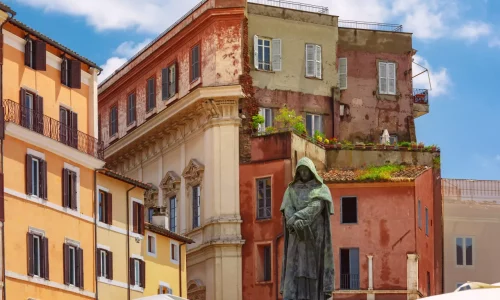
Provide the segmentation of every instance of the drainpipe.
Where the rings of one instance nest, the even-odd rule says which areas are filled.
[[[95,271],[95,285],[96,283],[95,292],[95,299],[98,300],[98,286],[97,265],[95,262],[97,259],[97,224],[98,218],[97,209],[98,201],[98,197],[96,197],[97,193],[97,172],[101,171],[106,169],[95,169],[94,172],[94,194],[93,196],[94,200],[94,204],[93,209],[95,214],[94,219],[94,249],[96,250],[94,254],[96,257],[94,261]]]
[[[281,237],[285,234],[281,233],[277,235],[274,240],[274,256],[276,259],[275,278],[275,286],[276,286],[275,290],[275,294],[276,300],[278,300],[279,293],[279,289],[278,282],[279,282],[278,277],[279,276],[278,271],[278,262],[279,264],[278,257],[278,242]]]
[[[185,243],[181,243],[179,247],[179,287],[180,291],[179,296],[182,297],[182,246],[187,244]]]
[[[336,120],[335,113],[335,87],[333,87],[331,88],[332,92],[332,100],[331,105],[332,123],[332,137],[336,137],[335,134],[335,124]],[[337,138],[339,138],[338,136]]]
[[[126,256],[127,264],[127,270],[128,268],[127,275],[128,273],[127,280],[127,299],[129,300],[131,299],[130,288],[130,259],[130,213],[129,196],[129,192],[138,186],[134,184],[134,186],[126,191],[126,211],[127,217],[126,215],[127,223],[127,252],[127,258]]]
[[[6,279],[5,272],[6,274],[5,255],[5,219],[1,228],[2,250],[2,280],[3,284],[2,291],[2,299],[5,300],[6,298]],[[0,57],[0,101],[2,101],[1,105],[3,106],[3,40],[2,42],[2,57]],[[0,167],[3,174],[4,172],[4,140],[0,140],[0,149],[1,163]],[[0,30],[2,30],[5,23],[9,22],[17,13],[10,9],[6,11],[9,15],[5,21],[0,24]],[[5,129],[5,121],[4,123],[4,131]],[[4,190],[0,192],[4,194]],[[5,180],[5,173],[4,178]],[[4,208],[5,211],[5,205]]]

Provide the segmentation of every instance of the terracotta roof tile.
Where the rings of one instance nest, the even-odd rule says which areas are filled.
[[[181,241],[190,244],[194,243],[195,242],[191,239],[185,236],[178,234],[167,229],[163,227],[159,226],[149,223],[145,223],[145,228],[155,233],[163,235],[179,241]]]
[[[105,168],[101,169],[100,169],[96,172],[98,172],[116,179],[136,185],[144,189],[148,190],[153,188],[153,186],[149,184],[143,182],[126,176],[112,170]]]
[[[425,166],[389,166],[353,169],[332,169],[326,172],[319,173],[326,183],[364,182],[390,182],[413,181],[425,171],[431,167]]]

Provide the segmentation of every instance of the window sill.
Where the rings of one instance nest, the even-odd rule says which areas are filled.
[[[155,114],[156,114],[157,110],[157,108],[155,107],[150,110],[151,111],[146,112],[145,117],[146,121],[148,119]]]
[[[108,143],[110,144],[115,141],[118,140],[118,133],[117,133],[113,134],[113,135],[109,137]]]
[[[155,252],[151,252],[147,251],[147,255],[152,257],[157,258],[157,254]]]
[[[190,86],[190,90],[194,89],[196,87],[201,84],[201,77],[198,77],[198,78],[192,81],[191,80]]]
[[[143,293],[144,292],[144,288],[143,288],[138,285],[131,285],[130,288],[135,291]]]
[[[323,81],[322,80],[324,79],[313,76],[305,76],[306,79],[319,80]]]
[[[275,73],[276,71],[271,70],[259,69],[254,67],[254,70],[257,71],[267,73]]]
[[[268,217],[270,218],[256,218],[256,222],[259,223],[267,222],[272,221],[272,217]]]
[[[126,128],[126,132],[128,132],[132,129],[136,127],[137,123],[136,121],[131,122],[133,123],[128,124]]]
[[[257,281],[256,284],[259,285],[272,285],[273,283],[273,281],[271,280],[269,281]]]
[[[170,104],[176,100],[178,99],[178,93],[176,93],[171,97],[164,100],[165,102],[166,100],[165,105],[169,105]]]

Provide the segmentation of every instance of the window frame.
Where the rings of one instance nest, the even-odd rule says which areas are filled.
[[[178,70],[177,65],[177,61],[174,61],[170,63],[164,68],[162,68],[162,99],[163,101],[168,100],[172,98],[177,94]],[[165,81],[164,77],[165,73],[167,75],[167,79]]]
[[[258,56],[256,57],[259,57],[262,50],[262,55],[261,55],[263,60],[258,59],[258,70],[267,71],[273,72],[272,65],[272,38],[258,36],[257,41],[257,49]],[[265,60],[265,49],[268,48],[269,50],[269,60],[267,63]],[[265,46],[265,41],[269,42],[269,46]],[[260,43],[262,40],[262,46]],[[266,66],[268,66],[268,69],[266,69]]]
[[[255,178],[255,182],[256,212],[256,220],[267,220],[272,219],[272,206],[273,208],[272,201],[272,176],[261,177]],[[259,184],[261,181],[265,181],[264,185],[264,207],[260,207],[259,190]],[[260,216],[260,211],[262,208],[264,211],[264,215]],[[268,180],[269,184],[269,195],[268,190],[267,185],[265,185]],[[267,210],[269,212],[267,215]]]
[[[159,294],[171,294],[169,295],[173,294],[173,292],[172,288],[170,288],[169,284],[165,283],[160,281],[159,288]],[[165,288],[166,292],[164,293],[164,290]]]
[[[429,236],[429,223],[430,219],[429,218],[429,214],[428,207],[425,207],[425,232],[426,236]]]
[[[146,235],[146,251],[148,255],[156,258],[157,256],[157,239],[156,234],[149,232],[147,232]],[[150,249],[150,237],[152,241],[152,249]],[[152,250],[154,251],[149,251]]]
[[[110,107],[109,118],[109,134],[110,138],[118,135],[119,128],[118,119],[118,104],[116,103]],[[113,118],[114,114],[116,116]]]
[[[348,58],[346,57],[340,57],[339,60],[339,68],[338,72],[339,80],[339,90],[347,90],[348,86]],[[345,85],[342,84],[342,76],[346,77],[345,78]]]
[[[268,126],[269,127],[273,126],[273,112],[272,108],[262,107],[260,107],[259,110],[259,115],[260,115],[264,118],[264,122],[263,124],[259,124],[259,126],[258,130],[261,132],[265,132],[265,130]],[[269,112],[269,114],[270,120],[268,120],[267,112]]]
[[[140,287],[141,285],[141,260],[137,259],[134,259],[134,286],[136,286]]]
[[[171,263],[178,265],[180,261],[180,243],[176,241],[172,240],[170,240],[170,259]],[[175,251],[172,251],[173,250]]]
[[[305,66],[305,78],[322,80],[322,45],[313,43],[305,43],[305,50],[304,54],[305,54],[304,58]],[[307,49],[311,46],[314,52],[313,57],[314,55],[313,59],[308,59],[308,51],[312,51]],[[311,67],[307,64],[312,61],[314,65],[314,69],[313,74],[308,73],[308,69]]]
[[[135,121],[136,123],[136,114],[137,116],[136,109],[136,95],[135,90],[127,95],[127,126],[130,126],[134,124]],[[131,102],[133,102],[132,104],[131,106]]]
[[[108,272],[107,268],[108,260],[108,256],[107,251],[103,249],[99,249],[100,263],[100,277],[108,278]]]
[[[192,192],[192,200],[191,204],[192,204],[191,210],[192,216],[192,229],[200,228],[201,226],[201,185],[199,184],[195,184],[197,185],[191,186]],[[196,214],[198,215],[195,215],[195,208],[196,206]],[[195,200],[197,200],[196,205],[195,204]],[[197,193],[194,193],[196,189]],[[197,196],[197,199],[194,197]]]
[[[358,197],[356,196],[342,196],[340,199],[340,224],[350,225],[354,225],[359,224],[359,212]],[[349,199],[355,198],[356,210],[356,222],[344,222],[343,218],[344,214],[344,202],[343,204],[344,199]]]
[[[359,290],[361,285],[360,279],[361,280],[360,274],[361,272],[361,265],[360,248],[358,247],[343,247],[339,248],[339,260],[340,286],[340,290]],[[349,250],[349,269],[351,269],[351,250],[353,250],[356,249],[358,254],[357,261],[358,266],[357,270],[357,274],[351,274],[351,271],[349,270],[348,276],[354,275],[358,275],[357,282],[357,286],[346,288],[342,288],[342,275],[347,275],[345,274],[340,273],[342,269],[342,250]],[[349,280],[349,285],[351,285],[351,280]]]
[[[314,136],[314,132],[317,130],[321,133],[324,133],[324,122],[323,115],[311,113],[306,112],[306,122],[305,127],[306,125],[306,132],[307,130],[307,120],[308,116],[311,116],[312,120],[311,121],[311,128],[312,128],[311,132],[307,132],[309,136]],[[319,130],[315,128],[315,119],[318,118],[320,119],[320,124],[321,130]]]
[[[32,195],[41,198],[40,187],[40,176],[41,178],[40,171],[41,159],[37,157],[33,156],[32,155],[31,168],[31,187]],[[36,173],[35,170],[35,166],[36,168]]]
[[[189,65],[189,73],[190,83],[192,83],[196,81],[200,78],[201,78],[201,60],[202,62],[201,56],[202,58],[201,51],[201,43],[199,42],[195,44],[190,48]],[[197,54],[197,60],[198,61],[194,62],[194,50],[196,47],[198,51]],[[194,70],[198,70],[197,71],[197,74],[195,74]],[[196,64],[196,69],[194,67]]]
[[[28,241],[27,245],[28,251],[28,258],[27,262],[28,266],[28,276],[49,280],[49,253],[48,240],[46,236],[44,231],[36,229],[30,227],[28,231]],[[38,241],[38,260],[36,260],[35,249],[35,239],[39,240]],[[31,244],[31,253],[29,250]],[[30,270],[30,264],[32,264],[31,268]]]
[[[98,221],[102,223],[106,223],[106,212],[107,214],[106,205],[106,192],[101,189],[98,189]],[[103,196],[101,200],[101,195]],[[101,209],[102,207],[102,211],[101,213]],[[102,221],[101,219],[102,217]]]
[[[476,261],[475,242],[475,238],[474,236],[466,235],[455,235],[453,238],[453,246],[455,250],[454,251],[455,255],[454,256],[454,264],[456,268],[475,268],[475,266],[474,262]],[[466,239],[471,239],[472,250],[471,257],[472,263],[469,265],[467,264]],[[458,257],[457,244],[457,239],[458,239],[461,238],[462,240],[462,260],[463,264],[459,265],[457,262]]]
[[[28,148],[26,153],[25,170],[26,193],[28,196],[46,201],[48,195],[47,162],[45,159],[45,154]],[[34,172],[34,167],[36,164],[36,172]],[[37,179],[35,184],[34,179]],[[32,184],[28,184],[29,181]]]
[[[176,232],[177,228],[177,197],[176,195],[172,195],[174,196],[169,197],[169,207],[168,205],[169,211],[169,230],[173,232]],[[174,203],[175,204],[172,210],[172,203]],[[171,225],[173,224],[174,226]]]
[[[149,77],[146,81],[146,113],[151,113],[156,107],[156,76],[151,76],[153,77]],[[150,83],[152,80],[152,92],[150,89]]]
[[[76,277],[77,257],[77,249],[78,247],[70,244],[68,254],[69,252],[69,264],[68,268],[69,276],[69,285],[74,286],[76,286]],[[73,278],[74,282],[71,282]],[[70,268],[73,267],[73,270]],[[73,263],[72,261],[73,258]]]
[[[377,61],[378,88],[377,90],[379,95],[397,95],[397,64],[396,62],[388,61]],[[389,88],[389,80],[394,80],[394,91],[390,91]],[[389,76],[389,66],[393,67],[393,71],[394,77],[391,79]],[[382,91],[382,78],[385,78],[386,82],[385,91]],[[382,64],[385,68],[385,74],[382,74],[381,68],[382,70]]]
[[[421,212],[421,200],[418,200],[417,209],[417,215],[418,221],[417,219],[418,225],[418,227],[421,231],[422,227]]]
[[[130,225],[133,227],[128,230],[130,230],[135,233],[144,236],[145,234],[145,225],[144,202],[139,199],[131,197],[130,200],[131,210],[130,208],[131,219],[132,221]]]

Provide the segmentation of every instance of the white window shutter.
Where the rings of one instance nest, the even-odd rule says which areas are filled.
[[[395,95],[396,93],[396,88],[395,69],[395,64],[393,63],[388,63],[387,66],[387,75],[388,87],[388,91],[387,89],[388,94],[392,94]]]
[[[282,69],[282,46],[281,39],[272,39],[272,66],[272,71],[281,71]]]
[[[387,92],[387,82],[386,67],[386,63],[382,62],[379,62],[379,93],[382,94],[386,94]]]
[[[315,75],[315,46],[311,44],[306,44],[306,54],[305,52],[306,58],[306,76],[309,77],[314,77]]]
[[[259,69],[258,51],[258,36],[256,35],[254,35],[254,65],[255,69]]]
[[[342,90],[347,89],[347,58],[339,58],[339,88]]]
[[[316,46],[315,60],[316,64],[316,77],[320,79],[322,78],[322,66],[321,61],[322,63],[321,52],[321,46],[317,45]]]

